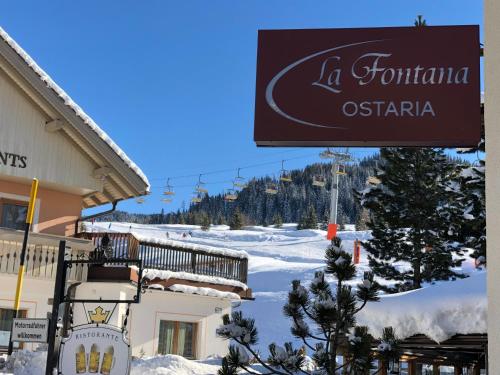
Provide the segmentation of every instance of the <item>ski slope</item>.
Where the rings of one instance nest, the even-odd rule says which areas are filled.
[[[326,238],[326,232],[321,230],[296,230],[296,224],[286,224],[281,228],[255,226],[233,231],[226,226],[212,226],[209,231],[201,231],[198,226],[182,225],[149,225],[101,222],[92,224],[86,223],[86,231],[130,232],[138,237],[156,240],[168,239],[188,242],[193,244],[245,251],[249,256],[249,273],[248,286],[253,289],[254,301],[242,301],[237,308],[242,310],[246,315],[254,318],[259,332],[258,349],[267,357],[267,346],[272,342],[282,343],[289,340],[301,346],[301,342],[293,338],[290,333],[290,322],[282,315],[282,308],[286,301],[292,280],[299,279],[306,285],[313,279],[315,272],[324,268],[324,252],[330,242]],[[484,327],[480,323],[485,320],[486,308],[485,272],[475,270],[473,259],[467,257],[460,270],[469,275],[477,276],[454,282],[444,282],[436,283],[418,291],[410,292],[411,297],[404,297],[404,294],[383,297],[381,302],[367,307],[367,313],[361,316],[362,323],[371,327],[376,335],[384,325],[392,324],[405,335],[416,334],[420,329],[432,337],[443,339],[454,330],[453,324],[458,324],[462,316],[466,317],[475,313],[475,319],[469,319],[469,326],[465,333],[470,333],[476,327]],[[339,233],[344,250],[352,254],[355,240],[368,240],[371,234],[367,231],[345,231]],[[445,320],[451,314],[442,314],[438,311],[433,311],[432,301],[445,300],[443,292],[450,294],[449,303],[453,319]],[[367,254],[362,250],[356,278],[351,284],[357,284],[363,277],[364,272],[369,270]],[[467,291],[466,296],[470,296],[475,293],[475,299],[468,299],[469,303],[461,298],[461,291]],[[402,304],[408,304],[412,302],[412,315],[409,309],[396,308]],[[391,281],[376,279],[380,284],[391,285]],[[409,265],[402,263],[396,263],[397,267],[404,269]],[[441,302],[438,307],[443,310],[447,302]],[[406,326],[406,319],[411,319],[412,325]],[[426,306],[419,314],[418,305]],[[468,306],[469,310],[461,310],[460,305]],[[396,312],[401,312],[399,319]],[[475,311],[468,311],[476,307]]]

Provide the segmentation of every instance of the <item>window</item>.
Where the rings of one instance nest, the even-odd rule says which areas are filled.
[[[17,229],[21,230],[24,229],[27,211],[27,205],[23,204],[11,202],[2,202],[1,207],[0,226],[7,228]]]
[[[160,323],[158,349],[158,354],[174,354],[193,359],[195,356],[195,350],[197,323],[179,322],[162,320]]]
[[[0,347],[8,347],[10,336],[11,329],[14,315],[14,310],[10,309],[0,308]],[[18,317],[26,317],[26,310],[20,310]],[[14,343],[14,347],[17,348],[19,347],[19,343]]]

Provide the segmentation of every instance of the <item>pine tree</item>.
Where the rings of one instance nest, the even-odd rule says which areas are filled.
[[[391,291],[421,288],[423,281],[444,280],[459,276],[451,268],[460,264],[462,259],[453,259],[453,253],[460,254],[460,249],[449,247],[448,224],[443,219],[443,215],[450,205],[450,195],[447,189],[447,185],[456,172],[456,168],[444,155],[442,151],[428,148],[383,148],[381,152],[381,161],[377,176],[381,183],[370,187],[358,194],[361,205],[370,211],[370,219],[368,226],[372,231],[372,239],[363,243],[369,254],[369,264],[375,274],[384,278],[394,280],[398,283]],[[393,264],[400,261],[407,262],[411,268],[401,270]]]
[[[281,228],[283,225],[283,221],[281,215],[280,216],[278,212],[276,215],[275,213],[273,220],[273,224],[275,228]]]
[[[316,211],[315,212],[314,206],[311,205],[310,204],[306,213],[301,219],[297,227],[298,230],[309,229],[317,229],[318,227]]]
[[[207,213],[203,213],[201,216],[201,228],[203,231],[207,231],[209,230],[211,225],[210,218]]]
[[[241,213],[238,208],[236,208],[233,213],[233,214],[229,223],[230,229],[231,230],[238,230],[242,228],[243,226],[243,217]]]
[[[292,281],[292,289],[289,293],[287,302],[283,309],[285,315],[291,319],[291,333],[296,337],[301,339],[313,359],[316,369],[311,372],[304,370],[305,350],[294,349],[290,342],[280,346],[273,343],[269,345],[269,358],[264,362],[252,347],[258,340],[254,319],[244,318],[241,312],[233,312],[231,318],[227,315],[223,317],[223,325],[216,331],[219,336],[236,342],[239,346],[232,346],[226,360],[226,367],[240,368],[251,373],[247,368],[250,353],[257,362],[265,368],[265,373],[285,375],[299,372],[305,374],[337,374],[340,369],[347,374],[368,375],[372,369],[373,355],[373,342],[366,327],[355,327],[355,315],[370,301],[378,301],[379,286],[373,279],[373,274],[365,273],[364,279],[355,290],[348,284],[355,278],[356,270],[349,253],[343,251],[340,239],[336,238],[326,251],[326,269],[322,272],[318,272],[308,288],[304,287],[299,280]],[[347,339],[349,343],[346,364],[342,365],[337,364],[336,360],[340,344]],[[337,281],[334,289],[325,279],[325,274],[331,274]],[[222,375],[229,374],[226,370]]]

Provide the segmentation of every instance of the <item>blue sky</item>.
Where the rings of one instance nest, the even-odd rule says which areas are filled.
[[[230,169],[235,171],[208,175],[203,178],[215,194],[227,188],[238,166],[266,164],[260,167],[242,170],[242,175],[251,176],[279,173],[281,159],[292,159],[285,164],[288,169],[299,167],[318,160],[319,149],[295,148],[257,148],[253,141],[253,123],[257,29],[395,26],[411,25],[417,14],[423,14],[430,25],[482,24],[482,0],[326,0],[230,0],[138,1],[134,0],[30,1],[2,1],[0,24],[84,109],[127,153],[141,167],[151,180],[153,193],[142,206],[132,201],[121,203],[118,208],[134,212],[155,212],[179,208],[184,200],[188,204],[199,173]],[[160,202],[162,188],[167,177],[192,176],[172,179],[171,183],[178,187],[175,202],[169,206]],[[373,150],[359,149],[354,152],[360,157],[370,154]]]

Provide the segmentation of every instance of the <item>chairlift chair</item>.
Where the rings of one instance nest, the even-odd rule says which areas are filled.
[[[284,169],[284,159],[282,162],[282,167],[280,175],[280,180],[284,182],[292,182],[292,178],[290,172]]]
[[[142,204],[146,201],[145,200],[143,197],[138,197],[135,199],[136,203],[141,204]]]
[[[278,188],[276,184],[274,183],[268,183],[266,186],[266,191],[265,189],[266,194],[275,195],[278,193]]]
[[[346,166],[343,164],[339,164],[337,168],[336,174],[341,175],[345,175],[347,174],[346,170]]]
[[[320,187],[324,187],[326,184],[326,180],[324,176],[316,175],[318,176],[314,176],[313,179],[312,185],[315,186]]]
[[[167,196],[171,196],[175,195],[175,193],[172,186],[171,186],[169,182],[170,181],[170,177],[168,180],[167,178],[167,182],[164,193],[163,194]]]
[[[202,202],[203,198],[203,194],[202,194],[198,192],[199,193],[195,193],[191,200],[191,202],[197,204]]]
[[[367,179],[367,184],[374,185],[378,185],[382,182],[381,181],[378,177],[373,176],[369,176]]]
[[[172,203],[173,199],[169,198],[163,198],[160,200],[164,203]]]
[[[245,178],[240,176],[240,168],[238,168],[237,177],[234,179],[233,184],[235,188],[243,189],[243,188],[247,187],[247,184]]]
[[[200,174],[198,182],[195,188],[195,191],[199,193],[204,193],[204,194],[208,193],[208,191],[205,186],[205,183],[201,181],[201,177],[202,175]]]
[[[237,200],[237,194],[235,190],[236,189],[227,189],[227,191],[224,197],[224,200],[229,202],[233,202]]]

